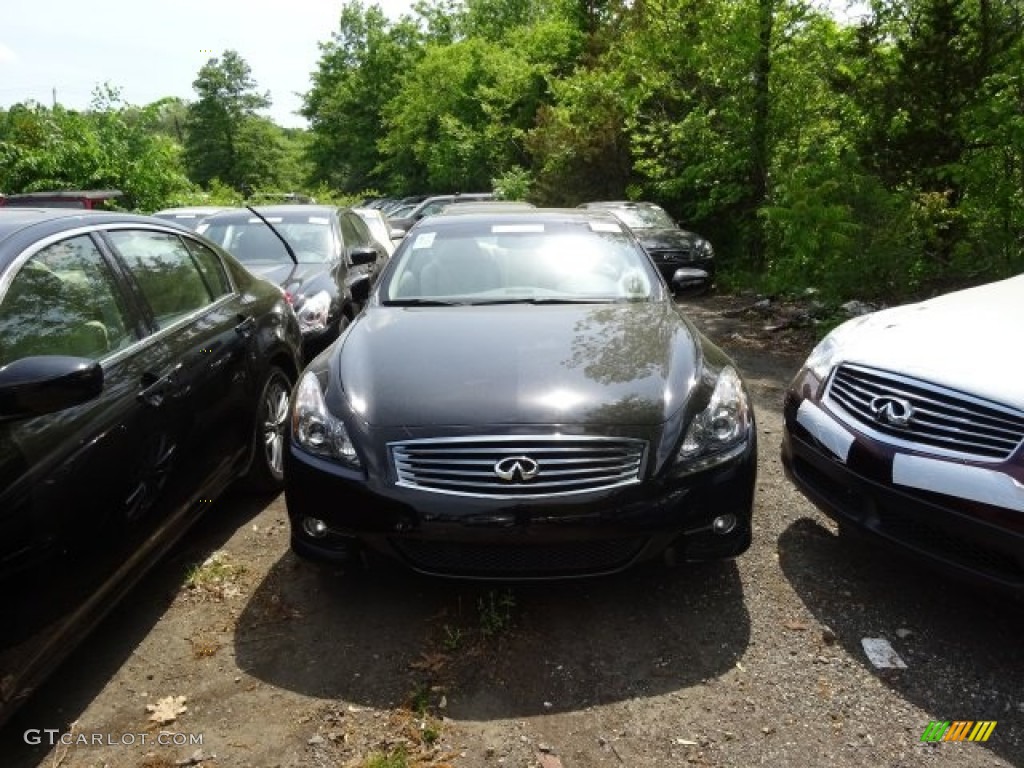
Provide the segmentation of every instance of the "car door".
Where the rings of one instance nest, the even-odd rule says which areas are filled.
[[[154,344],[163,351],[159,364],[142,373],[140,398],[168,427],[163,434],[170,436],[174,446],[163,445],[164,438],[154,435],[150,451],[173,450],[176,487],[173,492],[176,502],[187,504],[228,481],[248,446],[252,422],[249,390],[252,371],[246,353],[256,323],[232,288],[228,274],[215,251],[192,236],[154,229],[120,228],[108,230],[104,236],[142,298],[144,315],[152,331]]]
[[[375,281],[386,258],[386,251],[373,237],[365,223],[358,215],[349,210],[340,210],[339,216],[343,245],[343,256],[348,272],[347,282],[350,287],[361,281],[368,281],[371,285]],[[371,248],[378,254],[374,263],[357,265],[352,264],[351,253],[357,248]]]
[[[7,280],[9,289],[0,297],[0,368],[30,358],[63,355],[99,363],[103,372],[102,392],[86,402],[33,415],[0,419],[0,577],[4,584],[18,583],[17,589],[0,589],[6,628],[0,637],[2,646],[23,642],[42,628],[79,609],[126,560],[133,545],[148,534],[139,527],[141,508],[134,477],[125,470],[145,451],[146,440],[161,428],[137,399],[140,372],[156,366],[161,353],[149,341],[144,321],[111,260],[102,250],[95,232],[79,231],[72,235],[52,237],[28,248],[14,261]],[[151,457],[153,475],[159,476],[169,456],[160,450]]]

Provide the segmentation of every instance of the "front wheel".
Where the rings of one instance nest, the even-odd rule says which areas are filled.
[[[282,369],[272,366],[265,375],[261,387],[254,420],[252,454],[249,467],[243,478],[243,482],[250,490],[260,493],[279,492],[283,487],[284,472],[283,468],[289,408],[289,399],[292,381]]]

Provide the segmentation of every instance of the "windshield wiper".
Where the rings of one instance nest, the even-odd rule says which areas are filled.
[[[547,297],[520,297],[516,298],[488,299],[467,302],[473,306],[482,305],[527,304],[537,305],[548,304],[596,304],[615,303],[618,299],[593,297],[589,298]]]
[[[261,214],[250,205],[245,205],[246,209],[259,218],[283,244],[285,249],[293,264],[298,265],[298,260],[295,252],[292,246],[274,226]]]
[[[463,301],[456,301],[440,299],[420,298],[404,298],[400,299],[385,300],[380,303],[385,306],[449,306],[462,306],[467,303]]]

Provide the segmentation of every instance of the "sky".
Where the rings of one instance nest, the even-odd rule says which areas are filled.
[[[337,26],[343,0],[175,0],[169,4],[142,0],[24,0],[4,9],[0,30],[0,107],[30,100],[49,106],[55,100],[67,108],[82,109],[89,105],[94,87],[106,82],[120,89],[123,100],[140,106],[170,95],[194,101],[193,81],[207,60],[233,48],[245,59],[261,92],[269,90],[273,104],[266,114],[284,127],[306,127],[306,121],[296,113],[301,106],[300,94],[308,90],[320,55],[318,43],[328,41]],[[412,0],[374,0],[392,19],[409,9]]]

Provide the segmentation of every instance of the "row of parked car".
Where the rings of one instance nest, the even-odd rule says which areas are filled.
[[[354,211],[310,204],[163,214],[164,218],[40,208],[0,211],[0,606],[9,620],[0,647],[0,718],[5,716],[226,487],[239,481],[259,491],[285,490],[293,550],[304,559],[331,564],[361,564],[369,554],[387,556],[425,574],[488,579],[562,578],[612,573],[670,552],[677,561],[736,557],[751,544],[757,449],[754,409],[737,364],[693,327],[674,298],[706,290],[714,274],[711,246],[643,203],[590,203],[575,209],[537,209],[522,203],[450,202],[444,212],[413,222],[391,257]],[[792,478],[812,500],[836,518],[976,580],[1024,590],[1024,411],[1015,356],[998,354],[999,338],[972,335],[972,320],[1021,311],[1022,279],[851,322],[826,338],[804,365],[787,396],[783,458]],[[659,258],[634,220],[681,232],[686,254]]]

